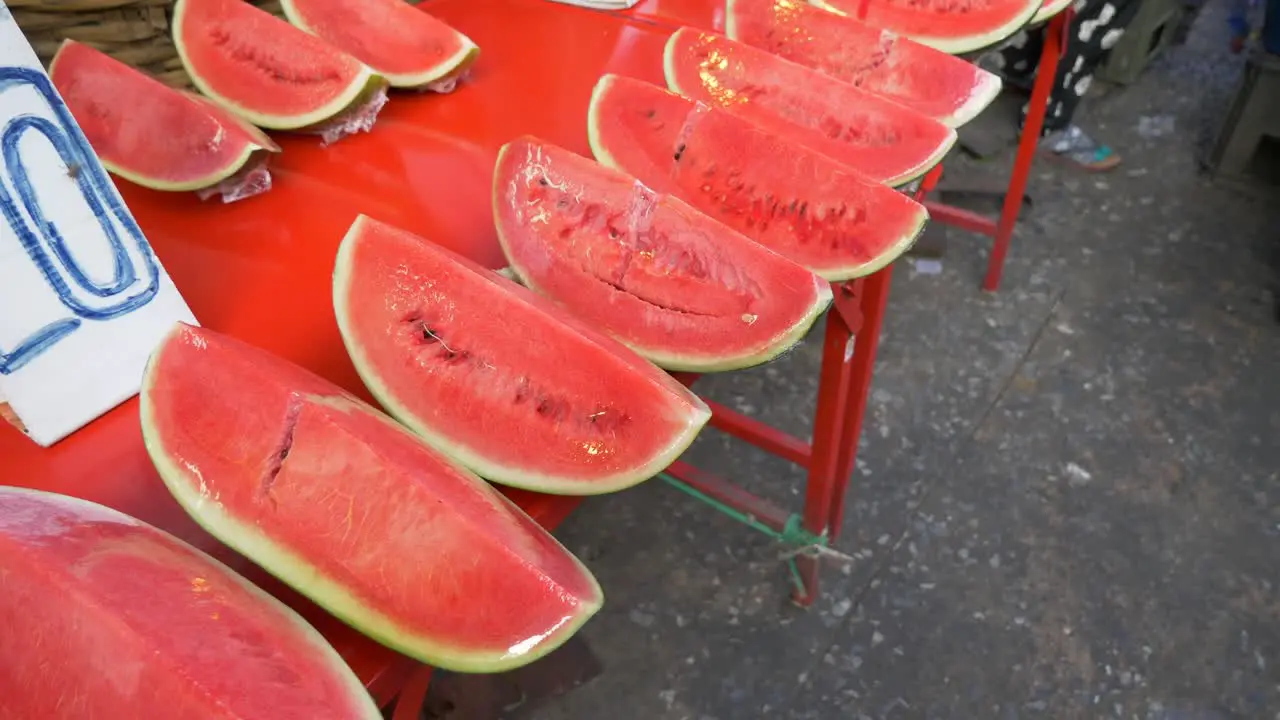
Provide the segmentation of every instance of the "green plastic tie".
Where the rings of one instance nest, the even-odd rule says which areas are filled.
[[[789,548],[779,558],[786,561],[791,580],[798,595],[803,595],[807,592],[795,558],[801,555],[836,558],[846,563],[851,563],[853,558],[830,548],[827,533],[815,534],[804,529],[802,516],[793,513],[787,519],[780,532],[749,514],[738,510],[706,494],[686,483],[666,473],[659,473],[658,477],[668,484],[727,516],[768,536]]]
[[[658,477],[668,484],[720,512],[794,549],[784,556],[793,560],[796,555],[803,554],[814,556],[825,555],[842,555],[829,549],[829,539],[825,533],[815,534],[804,529],[801,515],[791,514],[787,519],[781,531],[777,530],[762,522],[754,516],[736,509],[706,494],[686,483],[666,473],[659,473]]]

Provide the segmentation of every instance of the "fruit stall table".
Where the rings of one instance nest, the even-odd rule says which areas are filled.
[[[803,515],[797,518],[713,475],[678,462],[668,471],[677,481],[765,531],[787,539],[788,529],[801,531],[790,542],[816,541],[820,547],[838,539],[843,522],[844,499],[853,471],[892,271],[892,265],[864,279],[832,286],[836,299],[826,325],[818,402],[812,445],[714,403],[711,425],[809,470]],[[1020,211],[1044,116],[1046,103],[1071,17],[1070,8],[1051,18],[1028,118],[1025,123],[1000,215],[994,219],[960,208],[925,199],[941,179],[942,167],[938,166],[915,187],[903,188],[925,203],[933,220],[994,238],[983,288],[990,291],[997,289],[1009,245]],[[726,30],[724,0],[642,0],[626,10],[596,10],[668,33],[684,25],[722,33]],[[818,560],[813,553],[798,555],[793,566],[796,583],[794,599],[805,606],[815,600],[818,587]]]
[[[924,203],[934,221],[992,238],[993,244],[983,285],[983,290],[994,291],[998,289],[1007,252],[1019,217],[1047,106],[1047,100],[1066,39],[1072,13],[1071,7],[1065,7],[1049,20],[1036,81],[1033,87],[1029,110],[1020,138],[1008,184],[1004,193],[1000,214],[994,219],[968,210],[926,199]],[[648,23],[669,31],[683,25],[725,33],[725,3],[721,0],[641,0],[631,9],[610,11],[638,22]]]
[[[506,264],[496,241],[491,202],[492,170],[499,146],[527,132],[589,157],[585,113],[599,75],[610,71],[662,84],[662,50],[671,27],[649,21],[538,0],[425,0],[423,7],[471,37],[483,50],[472,76],[450,95],[394,96],[371,132],[354,135],[324,148],[315,137],[277,135],[284,151],[273,163],[274,188],[267,194],[226,205],[188,195],[159,194],[117,179],[119,189],[167,270],[200,322],[294,361],[370,400],[340,340],[332,309],[331,279],[337,246],[353,220],[362,213],[429,238],[495,269]],[[804,509],[796,516],[679,461],[669,471],[671,480],[810,551],[796,557],[796,601],[810,604],[817,595],[818,557],[840,529],[844,495],[853,468],[890,276],[888,271],[838,286],[825,331],[817,414],[811,444],[714,404],[711,424],[809,469]],[[202,532],[177,505],[158,478],[142,444],[136,397],[48,450],[0,423],[1,482],[76,496],[110,506],[164,529],[222,560],[294,607],[318,628],[348,662],[381,705],[397,702],[396,718],[418,717],[430,670],[356,633]],[[542,525],[554,529],[582,499],[507,492]],[[938,179],[936,171],[925,180],[925,191]]]
[[[337,245],[360,212],[411,230],[494,268],[505,265],[494,232],[490,196],[493,163],[500,144],[528,131],[585,154],[587,98],[599,74],[608,70],[659,79],[661,67],[633,67],[629,49],[638,46],[658,58],[665,36],[632,28],[622,21],[532,0],[494,0],[479,8],[464,0],[430,3],[439,16],[463,29],[486,49],[472,80],[450,96],[399,97],[387,105],[374,129],[323,148],[316,137],[278,137],[285,150],[272,165],[274,187],[268,194],[226,205],[188,195],[160,194],[115,178],[122,195],[173,280],[202,324],[245,340],[310,369],[371,401],[343,346],[333,315],[331,280]],[[205,533],[179,507],[160,480],[142,444],[136,397],[50,448],[41,448],[6,423],[0,422],[0,482],[81,497],[124,512],[167,531],[216,557],[295,608],[331,642],[383,707],[397,699],[396,718],[417,718],[430,670],[352,630]],[[554,528],[578,506],[582,499],[504,490],[544,527]],[[412,558],[388,558],[388,562],[412,562]]]

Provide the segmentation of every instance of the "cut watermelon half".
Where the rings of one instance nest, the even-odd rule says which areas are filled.
[[[365,63],[395,87],[433,90],[447,93],[478,58],[479,48],[468,38],[445,23],[402,0],[282,0],[282,10],[291,23],[321,38]]]
[[[307,130],[328,123],[351,109],[358,108],[386,87],[387,81],[351,55],[269,13],[241,0],[177,0],[173,12],[173,39],[181,61],[196,87],[204,94],[237,115],[260,127],[284,130]]]
[[[65,40],[49,66],[49,76],[101,162],[110,172],[144,187],[169,191],[190,191],[216,186],[265,154],[279,152],[280,148],[258,129],[197,96],[179,91],[93,48],[73,40]]]
[[[655,193],[634,178],[528,135],[505,145],[499,153],[494,180],[494,210],[500,243],[510,263],[527,287],[555,300],[589,324],[608,333],[657,364],[668,369],[701,372],[735,369],[769,361],[799,340],[833,299],[829,285],[811,272],[700,213],[675,197]]]
[[[981,112],[998,96],[1002,85],[999,77],[963,60],[882,29],[807,4],[802,0],[728,0],[726,11],[726,36],[762,49],[894,101],[952,127],[962,126]]]
[[[691,99],[727,109],[773,133],[788,137],[846,164],[876,181],[896,186],[920,176],[939,163],[953,145],[957,135],[952,128],[894,102],[755,47],[718,35],[684,27],[672,34],[665,48],[665,73],[669,88]]]
[[[0,624],[4,629],[4,651],[0,656],[0,685],[6,718],[239,718],[376,720],[382,717],[363,685],[324,638],[300,616],[217,561],[155,527],[101,505],[55,493],[0,486]]]
[[[929,215],[921,204],[783,136],[774,136],[730,113],[692,101],[644,81],[608,74],[597,83],[590,105],[588,126],[591,147],[598,161],[632,175],[655,190],[675,194],[688,204],[831,281],[842,281],[875,272],[901,255],[922,232]]]
[[[162,342],[148,364],[141,394],[142,438],[168,489],[191,516],[209,532],[356,629],[395,650],[437,667],[466,672],[498,672],[528,663],[563,643],[602,606],[602,592],[592,575],[546,531],[490,485],[432,449],[402,426],[318,376],[271,354],[214,331],[179,324]]]
[[[859,18],[871,25],[889,30],[946,53],[960,55],[978,51],[1001,42],[1027,25],[1037,13],[1045,0],[809,0],[815,5],[836,13]],[[858,15],[865,6],[865,16]]]
[[[685,387],[625,347],[590,328],[553,303],[474,263],[411,233],[362,216],[353,225],[339,249],[334,279],[334,302],[341,335],[364,382],[388,411],[434,446],[491,481],[542,492],[579,495],[612,492],[644,481],[669,466],[689,445],[711,416],[708,407]]]

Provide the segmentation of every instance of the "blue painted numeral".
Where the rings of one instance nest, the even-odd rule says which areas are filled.
[[[19,87],[31,87],[43,98],[59,122],[24,114],[11,119],[0,133],[0,213],[60,301],[74,315],[46,325],[7,352],[0,348],[0,374],[14,373],[81,326],[81,320],[105,321],[122,316],[148,304],[159,291],[160,274],[157,262],[139,227],[122,203],[116,202],[109,179],[48,77],[39,70],[21,67],[4,67],[0,69],[0,92]],[[76,259],[56,223],[47,217],[20,153],[19,142],[28,131],[39,134],[48,141],[68,168],[107,242],[113,259],[113,273],[107,282],[95,282]],[[143,267],[138,268],[127,250],[132,244]],[[9,192],[10,182],[17,197]]]

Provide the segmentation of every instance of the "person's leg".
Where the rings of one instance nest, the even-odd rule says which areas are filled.
[[[1119,164],[1119,157],[1109,148],[1096,142],[1072,122],[1080,101],[1087,92],[1097,68],[1122,36],[1125,29],[1139,8],[1140,0],[1085,0],[1077,3],[1077,14],[1070,27],[1066,45],[1050,95],[1042,134],[1046,148],[1062,158],[1092,170],[1105,170]]]
[[[1035,74],[1043,48],[1045,27],[1041,26],[1030,30],[1022,30],[1013,37],[1008,44],[988,56],[982,66],[1000,76],[1005,83],[1028,91],[1034,81]]]

